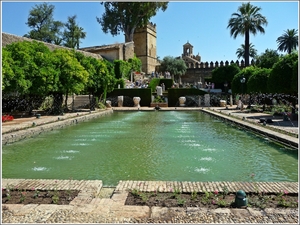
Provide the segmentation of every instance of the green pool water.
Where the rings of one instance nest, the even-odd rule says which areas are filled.
[[[276,144],[265,138],[261,137],[201,112],[175,111],[136,111],[132,112],[116,112],[101,118],[84,122],[73,126],[43,134],[37,137],[7,145],[2,146],[2,178],[60,179],[102,180],[105,186],[116,186],[119,180],[141,180],[184,181],[251,181],[251,174],[255,175],[253,181],[298,181],[298,152]]]

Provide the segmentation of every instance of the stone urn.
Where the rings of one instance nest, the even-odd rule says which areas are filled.
[[[111,108],[111,101],[107,100],[106,103],[106,107]]]
[[[133,97],[134,107],[140,107],[140,102],[141,98],[139,97]]]
[[[124,97],[122,96],[118,96],[118,107],[123,107],[123,103]]]
[[[182,108],[183,107],[185,106],[186,98],[184,97],[179,97],[179,104]]]

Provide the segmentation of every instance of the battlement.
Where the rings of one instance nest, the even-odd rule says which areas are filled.
[[[148,28],[156,32],[156,24],[151,22],[150,21],[147,25],[147,29]]]
[[[217,60],[214,64],[212,61],[210,63],[206,62],[205,63],[203,62],[198,63],[186,62],[186,66],[189,68],[202,68],[211,69],[224,66],[226,66],[236,63],[234,64],[238,64],[237,65],[242,68],[245,67],[245,63],[244,60],[241,60],[240,63],[238,59],[236,62],[234,62],[232,59],[231,62],[225,61],[225,63],[222,61],[218,62]],[[254,66],[255,62],[252,58],[251,63],[252,66],[253,64]]]

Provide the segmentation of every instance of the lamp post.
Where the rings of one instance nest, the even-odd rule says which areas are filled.
[[[246,78],[243,76],[240,80],[240,81],[242,85],[242,95],[243,93],[243,88],[245,81],[246,83]]]
[[[246,82],[246,78],[243,76],[240,80],[240,81],[242,85],[242,94],[244,93],[244,89],[243,91],[244,87],[244,83]]]
[[[225,98],[226,102],[225,105],[226,103],[226,109],[228,109],[227,104],[227,89],[228,85],[227,81],[225,81],[224,86],[225,91],[224,89],[225,94],[226,98],[225,96],[226,100]]]
[[[244,83],[246,82],[246,78],[243,76],[240,80],[242,87],[242,95],[244,91],[244,89],[243,91],[244,87]],[[241,100],[242,100],[242,99],[241,98]]]
[[[227,97],[227,90],[228,84],[226,80],[224,84],[224,88],[225,90],[224,91]]]

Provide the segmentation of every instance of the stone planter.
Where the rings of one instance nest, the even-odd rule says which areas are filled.
[[[184,97],[179,97],[179,104],[182,108],[183,107],[185,106],[186,98]]]
[[[107,100],[106,102],[106,106],[107,108],[111,108],[111,101]]]
[[[123,103],[124,97],[122,96],[118,96],[118,107],[123,107]]]
[[[139,97],[133,97],[134,107],[140,107],[140,103],[139,105],[141,98]]]
[[[40,118],[41,116],[41,114],[36,114],[36,118]]]
[[[225,107],[226,105],[226,101],[224,100],[220,100],[220,107]]]

